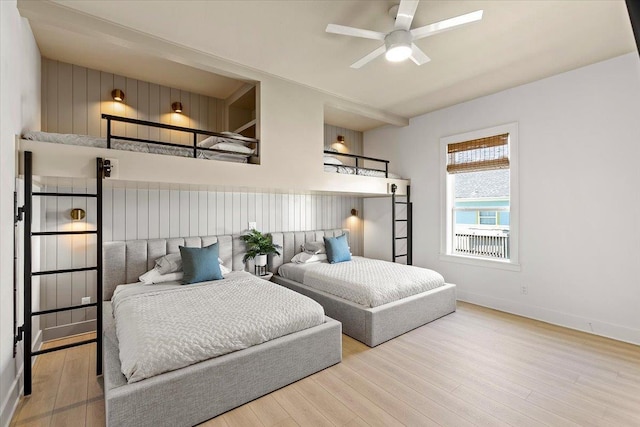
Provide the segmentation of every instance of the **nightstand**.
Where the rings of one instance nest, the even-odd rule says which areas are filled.
[[[273,276],[273,273],[269,272],[267,274],[263,276],[256,275],[254,276],[264,280],[270,281]]]

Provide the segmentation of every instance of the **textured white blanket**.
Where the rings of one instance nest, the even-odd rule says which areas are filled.
[[[353,257],[352,261],[334,264],[320,262],[304,265],[300,267],[290,264],[286,264],[280,267],[279,274],[286,278],[286,268],[283,276],[283,267],[289,268],[302,268],[304,272],[302,283],[308,286],[368,307],[374,307],[434,289],[444,284],[444,278],[439,273],[428,269],[360,257]]]
[[[239,350],[324,323],[324,309],[313,300],[285,288],[243,272],[234,272],[223,280],[192,285],[122,285],[117,288],[112,299],[122,370],[129,383],[135,382],[221,355]]]

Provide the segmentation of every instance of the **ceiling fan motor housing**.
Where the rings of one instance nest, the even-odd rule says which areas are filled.
[[[395,47],[402,46],[410,47],[412,42],[412,36],[410,32],[411,31],[399,29],[401,30],[396,30],[386,35],[385,40],[386,49],[389,50]]]

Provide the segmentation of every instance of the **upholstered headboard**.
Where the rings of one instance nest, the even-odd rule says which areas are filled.
[[[272,257],[270,261],[270,268],[271,272],[276,273],[279,266],[290,261],[293,256],[301,252],[301,245],[306,242],[315,241],[322,241],[324,237],[336,237],[346,233],[349,242],[349,230],[336,229],[330,230],[319,230],[295,232],[282,232],[270,233],[274,243],[282,246],[281,255]]]
[[[106,242],[103,246],[103,300],[110,300],[116,287],[121,284],[137,282],[140,275],[153,268],[156,259],[170,253],[179,253],[179,246],[194,247],[204,247],[219,242],[219,255],[224,265],[235,270],[244,270],[244,265],[242,258],[245,252],[245,244],[238,236],[224,235],[222,236],[215,236],[138,240]]]

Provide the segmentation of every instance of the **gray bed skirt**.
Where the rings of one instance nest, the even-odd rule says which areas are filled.
[[[368,308],[350,301],[304,285],[295,281],[274,274],[272,281],[314,299],[323,306],[326,315],[341,322],[343,333],[369,346],[373,347],[441,317],[456,311],[456,285],[447,283],[435,289],[372,308]]]
[[[271,341],[130,384],[121,372],[118,346],[110,302],[104,302],[104,383],[106,418],[107,426],[153,426],[193,426],[337,363],[341,362],[341,324],[337,321],[327,317],[324,324],[282,337]]]

